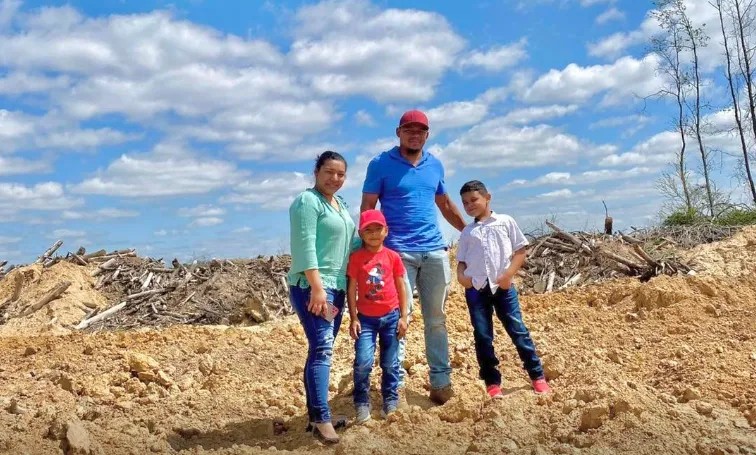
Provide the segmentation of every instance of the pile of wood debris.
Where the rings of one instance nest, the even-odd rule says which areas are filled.
[[[531,239],[528,248],[528,259],[520,274],[520,289],[523,294],[534,293],[548,293],[574,286],[583,286],[619,277],[638,277],[643,282],[660,275],[695,274],[694,270],[681,259],[680,253],[682,249],[690,248],[696,245],[720,240],[731,235],[739,228],[704,225],[685,227],[654,228],[642,230],[634,229],[627,234],[619,233],[612,235],[579,232],[570,233],[547,221],[547,225],[553,232]]]
[[[175,258],[169,267],[162,260],[137,256],[136,250],[130,249],[108,252],[102,250],[87,254],[84,248],[64,256],[53,256],[64,242],[58,241],[36,261],[47,269],[64,260],[92,270],[91,275],[97,279],[93,287],[106,296],[112,304],[108,309],[93,308],[75,328],[88,330],[123,329],[147,326],[164,326],[176,324],[235,324],[258,323],[293,313],[288,298],[288,287],[285,279],[291,262],[289,256],[274,256],[245,260],[214,260],[204,263],[182,264]],[[67,289],[66,283],[61,283],[44,302],[32,306],[37,309],[59,296]]]

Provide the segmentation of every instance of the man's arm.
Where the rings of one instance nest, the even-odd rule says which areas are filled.
[[[363,212],[367,210],[371,210],[376,208],[378,201],[379,194],[367,193],[363,193],[362,198],[361,206],[360,208],[360,212]]]
[[[465,221],[457,207],[450,198],[448,193],[435,196],[435,202],[445,219],[460,232],[464,229],[466,225]],[[364,203],[364,197],[363,199],[363,205]]]

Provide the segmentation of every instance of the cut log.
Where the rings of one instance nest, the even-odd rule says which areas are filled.
[[[643,242],[630,236],[622,234],[622,239],[628,243],[635,245],[639,245],[644,243]]]
[[[100,313],[93,316],[88,319],[82,320],[75,328],[80,330],[84,329],[95,323],[106,319],[121,310],[126,306],[127,302],[122,302]]]
[[[106,255],[106,250],[102,249],[102,250],[82,256],[82,259],[86,260],[86,261]]]
[[[73,254],[72,257],[75,260],[71,261],[77,263],[80,265],[84,266],[88,265],[87,261],[83,259],[80,255],[76,254]]]
[[[16,302],[20,297],[22,289],[24,282],[24,274],[19,271],[15,273],[14,282],[14,290],[12,295],[9,301],[11,303]]]
[[[109,260],[104,263],[99,265],[97,269],[91,273],[91,276],[95,277],[99,275],[103,272],[109,270],[111,270],[117,267],[117,260],[118,259],[114,258]]]
[[[553,286],[556,274],[553,270],[549,275],[545,293],[551,293],[553,289]]]
[[[38,310],[53,300],[54,300],[61,296],[72,283],[69,281],[63,281],[35,303],[25,309],[21,316],[28,315]]]
[[[172,290],[171,288],[164,288],[162,289],[155,289],[141,292],[129,295],[125,298],[128,300],[132,300],[144,297],[166,293]]]
[[[61,240],[57,240],[41,257],[40,256],[36,262],[37,263],[43,263],[50,258],[51,258],[54,253],[63,245],[63,241]]]
[[[644,260],[651,266],[654,267],[659,267],[660,265],[659,263],[652,258],[644,251],[640,245],[635,244],[632,249]]]
[[[643,265],[635,263],[627,259],[602,249],[599,249],[598,252],[602,255],[632,269],[641,270],[643,269]]]
[[[575,284],[579,281],[581,277],[581,273],[578,273],[572,277],[568,280],[561,286],[557,289],[561,290],[566,288]]]
[[[154,276],[154,272],[149,272],[148,276],[146,278],[142,284],[141,289],[143,291],[147,290],[149,287],[151,283]]]
[[[567,239],[575,245],[579,249],[581,249],[590,255],[593,251],[579,239],[575,236],[563,230],[555,225],[549,221],[546,221],[547,226]]]

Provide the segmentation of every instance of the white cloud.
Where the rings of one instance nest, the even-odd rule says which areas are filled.
[[[223,219],[216,217],[203,217],[197,219],[193,221],[188,225],[191,227],[206,227],[215,226],[223,223]]]
[[[48,238],[80,238],[85,236],[87,232],[79,230],[61,229],[57,229],[48,235]]]
[[[588,52],[590,56],[609,59],[618,57],[627,49],[632,46],[643,43],[647,38],[641,31],[633,31],[631,32],[617,32],[597,42],[588,43]]]
[[[87,212],[73,211],[67,210],[63,212],[62,219],[73,220],[87,219],[91,220],[125,218],[131,218],[139,216],[139,212],[131,210],[126,210],[114,208],[105,208]]]
[[[292,63],[306,73],[306,78],[317,92],[331,96],[364,95],[380,102],[429,100],[433,95],[442,75],[453,65],[458,52],[462,50],[465,43],[455,32],[444,17],[436,13],[411,9],[379,9],[366,0],[326,0],[316,4],[303,7],[296,14],[296,40],[291,46],[290,56]]]
[[[285,209],[290,205],[296,195],[307,188],[312,186],[312,176],[298,172],[280,172],[255,180],[247,180],[236,186],[233,193],[221,198],[221,203],[240,204],[249,204],[260,205],[263,209],[276,210]]]
[[[197,156],[176,144],[159,144],[153,152],[143,154],[123,155],[95,176],[71,187],[71,191],[82,194],[96,194],[126,197],[171,196],[206,193],[235,184],[243,178],[244,173],[238,170],[234,164],[229,162]]]
[[[0,236],[0,244],[12,244],[20,242],[21,238],[19,237]]]
[[[527,44],[527,40],[523,38],[515,43],[493,47],[485,51],[475,50],[460,58],[458,65],[460,69],[473,68],[479,67],[489,72],[497,72],[507,68],[514,67],[528,56],[526,49]]]
[[[596,19],[596,23],[602,25],[607,23],[611,21],[619,20],[623,20],[625,17],[625,13],[614,7],[612,7],[599,15]]]
[[[659,168],[639,167],[625,170],[615,170],[603,169],[587,171],[577,174],[572,174],[568,172],[551,172],[529,181],[522,179],[515,180],[507,184],[503,189],[518,188],[526,188],[543,186],[564,185],[572,186],[577,185],[588,185],[606,181],[617,181],[651,175],[659,172]]]
[[[6,27],[11,24],[18,12],[22,4],[22,0],[2,0],[0,3],[0,32]]]
[[[199,218],[216,217],[226,214],[226,209],[209,205],[201,205],[191,208],[182,208],[178,210],[178,215],[181,217],[195,217]]]
[[[360,125],[369,126],[375,126],[375,122],[373,118],[367,111],[363,110],[359,110],[359,111],[355,113],[354,117],[356,122]]]
[[[616,2],[616,0],[580,0],[580,4],[584,7],[588,7],[601,4],[612,4]]]
[[[44,92],[66,88],[71,84],[71,79],[67,76],[63,76],[49,77],[38,75],[19,72],[11,72],[4,77],[0,78],[0,94],[7,95],[18,95],[27,93]]]
[[[656,68],[658,60],[655,56],[649,56],[640,60],[630,57],[624,57],[611,64],[605,65],[596,65],[583,67],[573,63],[568,65],[564,70],[552,70],[538,78],[534,84],[524,92],[522,98],[526,101],[535,103],[540,102],[557,102],[584,103],[603,92],[602,105],[615,105],[630,101],[635,97],[643,97],[656,92],[663,85],[661,79],[656,73]]]
[[[576,162],[579,157],[607,155],[614,152],[616,147],[609,145],[596,146],[564,133],[549,125],[530,126],[519,128],[514,126],[503,116],[477,125],[443,148],[444,158],[450,160],[458,167],[483,169],[500,168],[518,168],[535,167],[553,164],[563,165]]]
[[[79,199],[72,199],[65,195],[62,185],[56,182],[46,182],[37,184],[33,186],[26,186],[22,184],[12,183],[0,183],[0,213],[13,214],[25,210],[43,210],[47,211],[58,210],[66,210],[83,204],[83,200]]]
[[[19,158],[5,157],[0,154],[0,176],[5,175],[27,174],[44,173],[48,173],[52,171],[52,166],[49,162],[41,160],[32,161]]]
[[[252,231],[253,229],[249,227],[245,226],[243,227],[232,230],[234,231],[231,232],[236,233],[247,233]]]
[[[458,101],[444,104],[429,110],[426,112],[432,132],[436,132],[445,129],[474,125],[482,120],[486,115],[488,111],[488,106],[482,103],[473,101]]]
[[[35,141],[38,148],[65,149],[90,149],[102,146],[115,145],[138,139],[141,136],[137,134],[128,134],[108,128],[96,129],[98,130],[90,129],[53,132],[45,136],[40,137]]]
[[[540,107],[539,106],[517,109],[512,111],[504,117],[504,121],[514,124],[528,124],[566,116],[567,115],[575,112],[579,109],[579,105],[552,105]]]

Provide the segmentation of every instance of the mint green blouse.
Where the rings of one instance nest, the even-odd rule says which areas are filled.
[[[309,284],[304,274],[305,270],[318,269],[323,287],[346,291],[346,268],[355,232],[355,225],[342,198],[336,195],[340,210],[336,210],[320,193],[313,189],[309,189],[296,196],[289,209],[290,223],[290,244],[292,263],[288,277],[290,285],[308,288]]]

